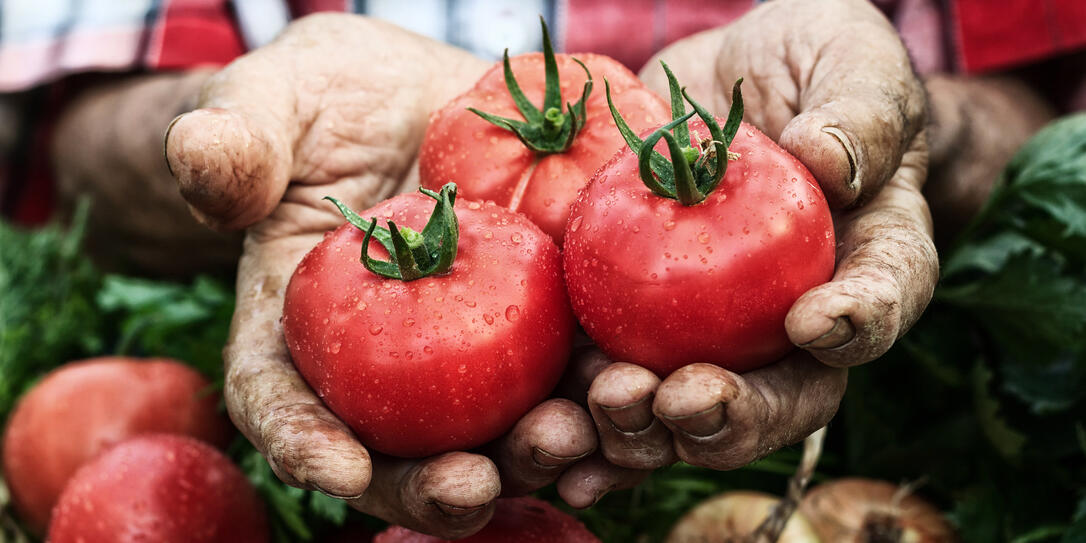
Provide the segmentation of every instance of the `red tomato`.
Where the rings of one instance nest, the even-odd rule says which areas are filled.
[[[365,233],[349,223],[330,233],[302,260],[287,287],[283,320],[284,334],[296,366],[327,406],[354,430],[363,444],[385,453],[406,458],[476,447],[501,435],[551,391],[567,362],[574,324],[562,278],[559,252],[555,243],[527,219],[494,204],[460,201],[456,206],[460,233],[456,258],[450,272],[409,281],[379,277],[358,263]],[[435,200],[417,193],[397,196],[360,214],[418,229],[426,223]],[[380,244],[372,241],[367,251],[376,259],[388,254]]]
[[[49,374],[20,400],[14,411],[4,436],[3,467],[16,506],[25,522],[37,533],[42,533],[48,524],[50,512],[68,480],[82,464],[109,447],[134,435],[148,433],[173,433],[189,435],[225,447],[234,433],[230,423],[217,409],[219,396],[208,392],[210,383],[191,368],[175,361],[163,359],[142,360],[119,357],[105,357],[67,364]]]
[[[690,206],[654,194],[641,182],[637,156],[629,149],[622,150],[598,172],[573,207],[564,245],[564,265],[573,308],[587,332],[612,359],[640,364],[662,376],[690,363],[709,362],[740,373],[776,360],[793,348],[785,332],[784,319],[795,300],[809,289],[830,279],[834,268],[834,231],[827,203],[814,178],[801,163],[752,126],[743,123],[728,150],[740,156],[730,162],[720,185],[703,202]],[[696,119],[690,123],[691,138],[695,143],[709,137],[704,121]]]
[[[473,107],[490,114],[516,119],[522,118],[505,84],[501,62],[485,74],[473,88],[434,114],[428,127],[420,150],[419,169],[421,185],[435,190],[450,180],[458,184],[464,197],[476,200],[489,200],[526,215],[561,245],[571,203],[596,170],[624,144],[611,116],[603,90],[604,77],[609,83],[615,104],[635,131],[657,126],[668,119],[669,109],[663,100],[645,87],[635,75],[611,58],[595,54],[568,55],[558,54],[556,58],[560,76],[563,103],[577,101],[586,79],[583,69],[573,61],[574,57],[585,63],[598,86],[585,102],[586,122],[566,152],[542,155],[527,148],[514,133],[494,125],[465,108]],[[544,57],[540,52],[512,57],[511,67],[523,92],[537,108],[544,102]]]
[[[181,435],[156,434],[133,438],[116,446],[82,467],[65,488],[56,507],[48,538],[51,543],[111,543],[144,541],[162,543],[259,543],[270,539],[262,503],[244,475],[221,453],[206,443]]]
[[[455,541],[462,543],[598,543],[599,539],[589,531],[575,518],[559,510],[547,502],[528,497],[497,500],[495,512],[490,522],[479,533]],[[393,526],[375,537],[374,543],[441,543],[447,541],[436,537],[418,533],[399,526]]]

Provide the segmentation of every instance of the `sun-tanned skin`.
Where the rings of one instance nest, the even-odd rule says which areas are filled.
[[[520,494],[553,482],[568,504],[586,508],[610,490],[637,485],[651,469],[679,460],[720,469],[736,468],[803,437],[832,418],[846,386],[847,367],[879,357],[916,319],[929,300],[937,273],[931,218],[921,192],[928,163],[927,141],[970,146],[973,140],[937,136],[959,128],[950,115],[928,128],[925,94],[891,25],[863,0],[778,0],[760,5],[736,23],[681,40],[660,53],[696,98],[715,111],[726,111],[731,83],[742,74],[748,119],[800,158],[814,173],[837,211],[838,265],[834,280],[805,294],[794,306],[786,323],[791,340],[805,349],[763,369],[739,375],[703,363],[685,367],[662,381],[637,365],[613,364],[587,346],[576,355],[558,392],[569,399],[550,399],[525,416],[506,437],[477,453],[457,452],[421,460],[400,460],[369,453],[320,401],[293,368],[279,326],[284,288],[298,260],[343,218],[321,197],[332,194],[357,210],[417,185],[417,152],[429,114],[472,85],[491,63],[384,23],[352,15],[318,15],[296,21],[276,41],[241,58],[211,77],[198,73],[172,77],[179,93],[202,87],[194,110],[171,123],[164,146],[169,168],[196,218],[219,230],[247,229],[238,272],[238,303],[224,357],[227,371],[225,395],[232,419],[287,483],[348,499],[353,507],[420,531],[455,538],[478,530],[488,519],[498,494]],[[90,96],[61,121],[54,160],[68,173],[67,191],[105,183],[124,184],[129,194],[172,183],[165,167],[136,166],[141,159],[161,160],[161,135],[167,127],[92,106],[107,99],[136,108],[152,94],[149,84],[114,87],[114,96]],[[118,153],[116,142],[91,137],[107,124],[116,135],[157,133]],[[664,75],[654,60],[641,72],[645,82],[666,96]],[[117,212],[117,228],[139,239],[138,222]],[[998,164],[1010,157],[1001,144],[990,155],[980,146],[974,153]],[[126,159],[146,175],[117,175]],[[109,175],[87,174],[111,156]],[[1023,140],[1037,122],[1015,122]],[[76,141],[88,152],[68,156],[64,149]],[[182,106],[159,98],[156,112]],[[946,204],[956,215],[977,209]],[[954,179],[965,187],[986,180]],[[179,199],[160,206],[180,210]]]

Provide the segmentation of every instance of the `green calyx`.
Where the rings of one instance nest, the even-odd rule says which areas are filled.
[[[497,116],[472,108],[468,109],[494,125],[512,132],[532,151],[543,154],[560,153],[569,149],[574,139],[586,122],[585,103],[593,87],[592,77],[586,66],[578,59],[572,59],[583,68],[587,77],[580,100],[575,104],[566,103],[566,113],[562,109],[562,100],[557,65],[548,29],[544,20],[540,17],[543,35],[543,50],[545,69],[545,86],[543,107],[539,110],[529,101],[520,88],[511,69],[508,50],[504,54],[503,62],[505,83],[524,121]]]
[[[451,268],[456,257],[459,232],[457,219],[453,209],[457,188],[456,183],[447,183],[438,193],[421,187],[419,191],[436,200],[436,205],[422,232],[418,232],[408,227],[399,227],[391,220],[387,220],[388,228],[378,227],[376,217],[367,221],[335,198],[325,197],[336,205],[347,221],[366,233],[362,246],[361,261],[368,270],[382,277],[408,281],[448,272]],[[367,252],[371,238],[377,239],[389,253],[390,261],[382,261],[371,258]]]
[[[629,146],[639,158],[639,173],[646,186],[656,195],[677,200],[684,205],[694,205],[701,202],[718,186],[726,171],[729,158],[728,148],[738,130],[743,114],[743,104],[740,89],[743,78],[738,79],[733,86],[731,107],[723,130],[708,111],[688,95],[685,88],[680,88],[676,78],[665,62],[661,62],[668,78],[673,120],[655,131],[644,142],[632,131],[615,107],[610,94],[609,83],[605,80],[608,105],[618,128]],[[687,121],[696,114],[703,120],[710,133],[710,138],[702,140],[696,147],[692,146]],[[661,137],[665,140],[670,156],[669,160],[653,149]],[[689,102],[694,111],[685,112],[684,100]]]

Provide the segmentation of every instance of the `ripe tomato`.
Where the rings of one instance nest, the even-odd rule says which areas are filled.
[[[209,394],[210,383],[191,368],[173,360],[105,357],[67,364],[49,374],[19,400],[4,435],[3,467],[16,506],[25,522],[37,533],[45,532],[50,513],[67,481],[81,465],[104,450],[134,435],[148,433],[173,433],[189,435],[225,448],[233,434],[233,428],[217,408],[218,394]]]
[[[527,219],[492,203],[463,202],[455,207],[460,227],[455,259],[449,272],[408,281],[377,276],[358,262],[366,233],[349,223],[330,233],[302,260],[287,287],[283,320],[284,334],[296,367],[328,407],[354,430],[363,444],[385,453],[407,458],[475,447],[500,436],[552,390],[568,360],[574,324],[562,278],[559,251],[554,242]],[[396,196],[362,214],[417,228],[426,223],[434,199],[417,193]],[[381,243],[370,243],[367,249],[372,256],[388,254]]]
[[[709,362],[740,373],[776,360],[793,348],[785,332],[784,319],[795,300],[809,289],[830,279],[834,266],[834,231],[827,203],[812,175],[801,163],[752,126],[737,123],[743,112],[737,84],[735,94],[739,114],[728,127],[739,129],[726,152],[739,155],[728,161],[723,177],[701,202],[690,205],[654,194],[639,175],[638,155],[624,148],[597,173],[574,205],[564,244],[564,265],[573,308],[588,333],[611,358],[639,364],[663,376],[689,363]],[[720,136],[712,137],[703,119],[691,121],[689,143],[702,159]],[[706,171],[694,171],[694,177],[707,180]],[[714,163],[719,156],[714,154],[704,163]],[[683,136],[674,137],[682,145]]]
[[[182,435],[154,434],[132,438],[119,444],[83,466],[72,478],[59,499],[49,531],[48,540],[53,543],[112,543],[120,541],[153,541],[159,543],[262,543],[270,540],[263,504],[246,478],[224,455],[206,443]]]
[[[589,531],[575,518],[559,510],[547,502],[528,497],[497,500],[495,511],[491,521],[478,533],[455,541],[462,543],[509,543],[513,542],[534,543],[598,543],[599,539]],[[374,543],[442,543],[446,540],[412,531],[399,526],[393,526],[375,537]]]
[[[522,212],[561,245],[570,206],[593,173],[623,145],[602,93],[589,91],[582,114],[577,114],[584,122],[567,149],[553,152],[533,151],[512,131],[489,122],[466,108],[475,108],[485,113],[516,120],[525,119],[506,85],[502,64],[497,64],[480,79],[474,87],[434,114],[425,134],[420,151],[419,172],[422,186],[435,190],[448,181],[456,182],[467,199],[493,201],[512,210]],[[667,119],[668,109],[666,103],[643,85],[637,77],[618,62],[608,57],[594,54],[568,55],[554,55],[557,73],[552,89],[561,91],[554,113],[561,115],[570,94],[585,87],[587,69],[595,80],[605,78],[609,83],[616,105],[636,131],[653,127]],[[551,108],[544,102],[546,53],[553,54],[545,32],[544,52],[521,55],[507,60],[524,94],[534,107],[543,104],[541,118]],[[563,121],[568,124],[575,122],[567,109]],[[585,69],[576,63],[582,61]]]

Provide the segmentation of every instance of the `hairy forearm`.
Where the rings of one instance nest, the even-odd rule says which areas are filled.
[[[936,243],[941,246],[949,242],[983,205],[997,180],[999,173],[1018,148],[1034,133],[1055,116],[1052,108],[1035,92],[1022,82],[1008,77],[973,78],[947,75],[933,75],[925,81],[930,107],[930,170],[924,192],[934,216]]]
[[[151,273],[178,276],[197,272],[233,269],[240,247],[240,236],[229,236],[209,231],[192,217],[164,163],[162,151],[163,134],[173,117],[192,107],[200,87],[210,74],[204,71],[127,77],[99,85],[84,92],[67,106],[60,117],[52,145],[52,160],[62,205],[68,206],[85,194],[93,200],[88,233],[88,250],[107,267],[135,267]]]

